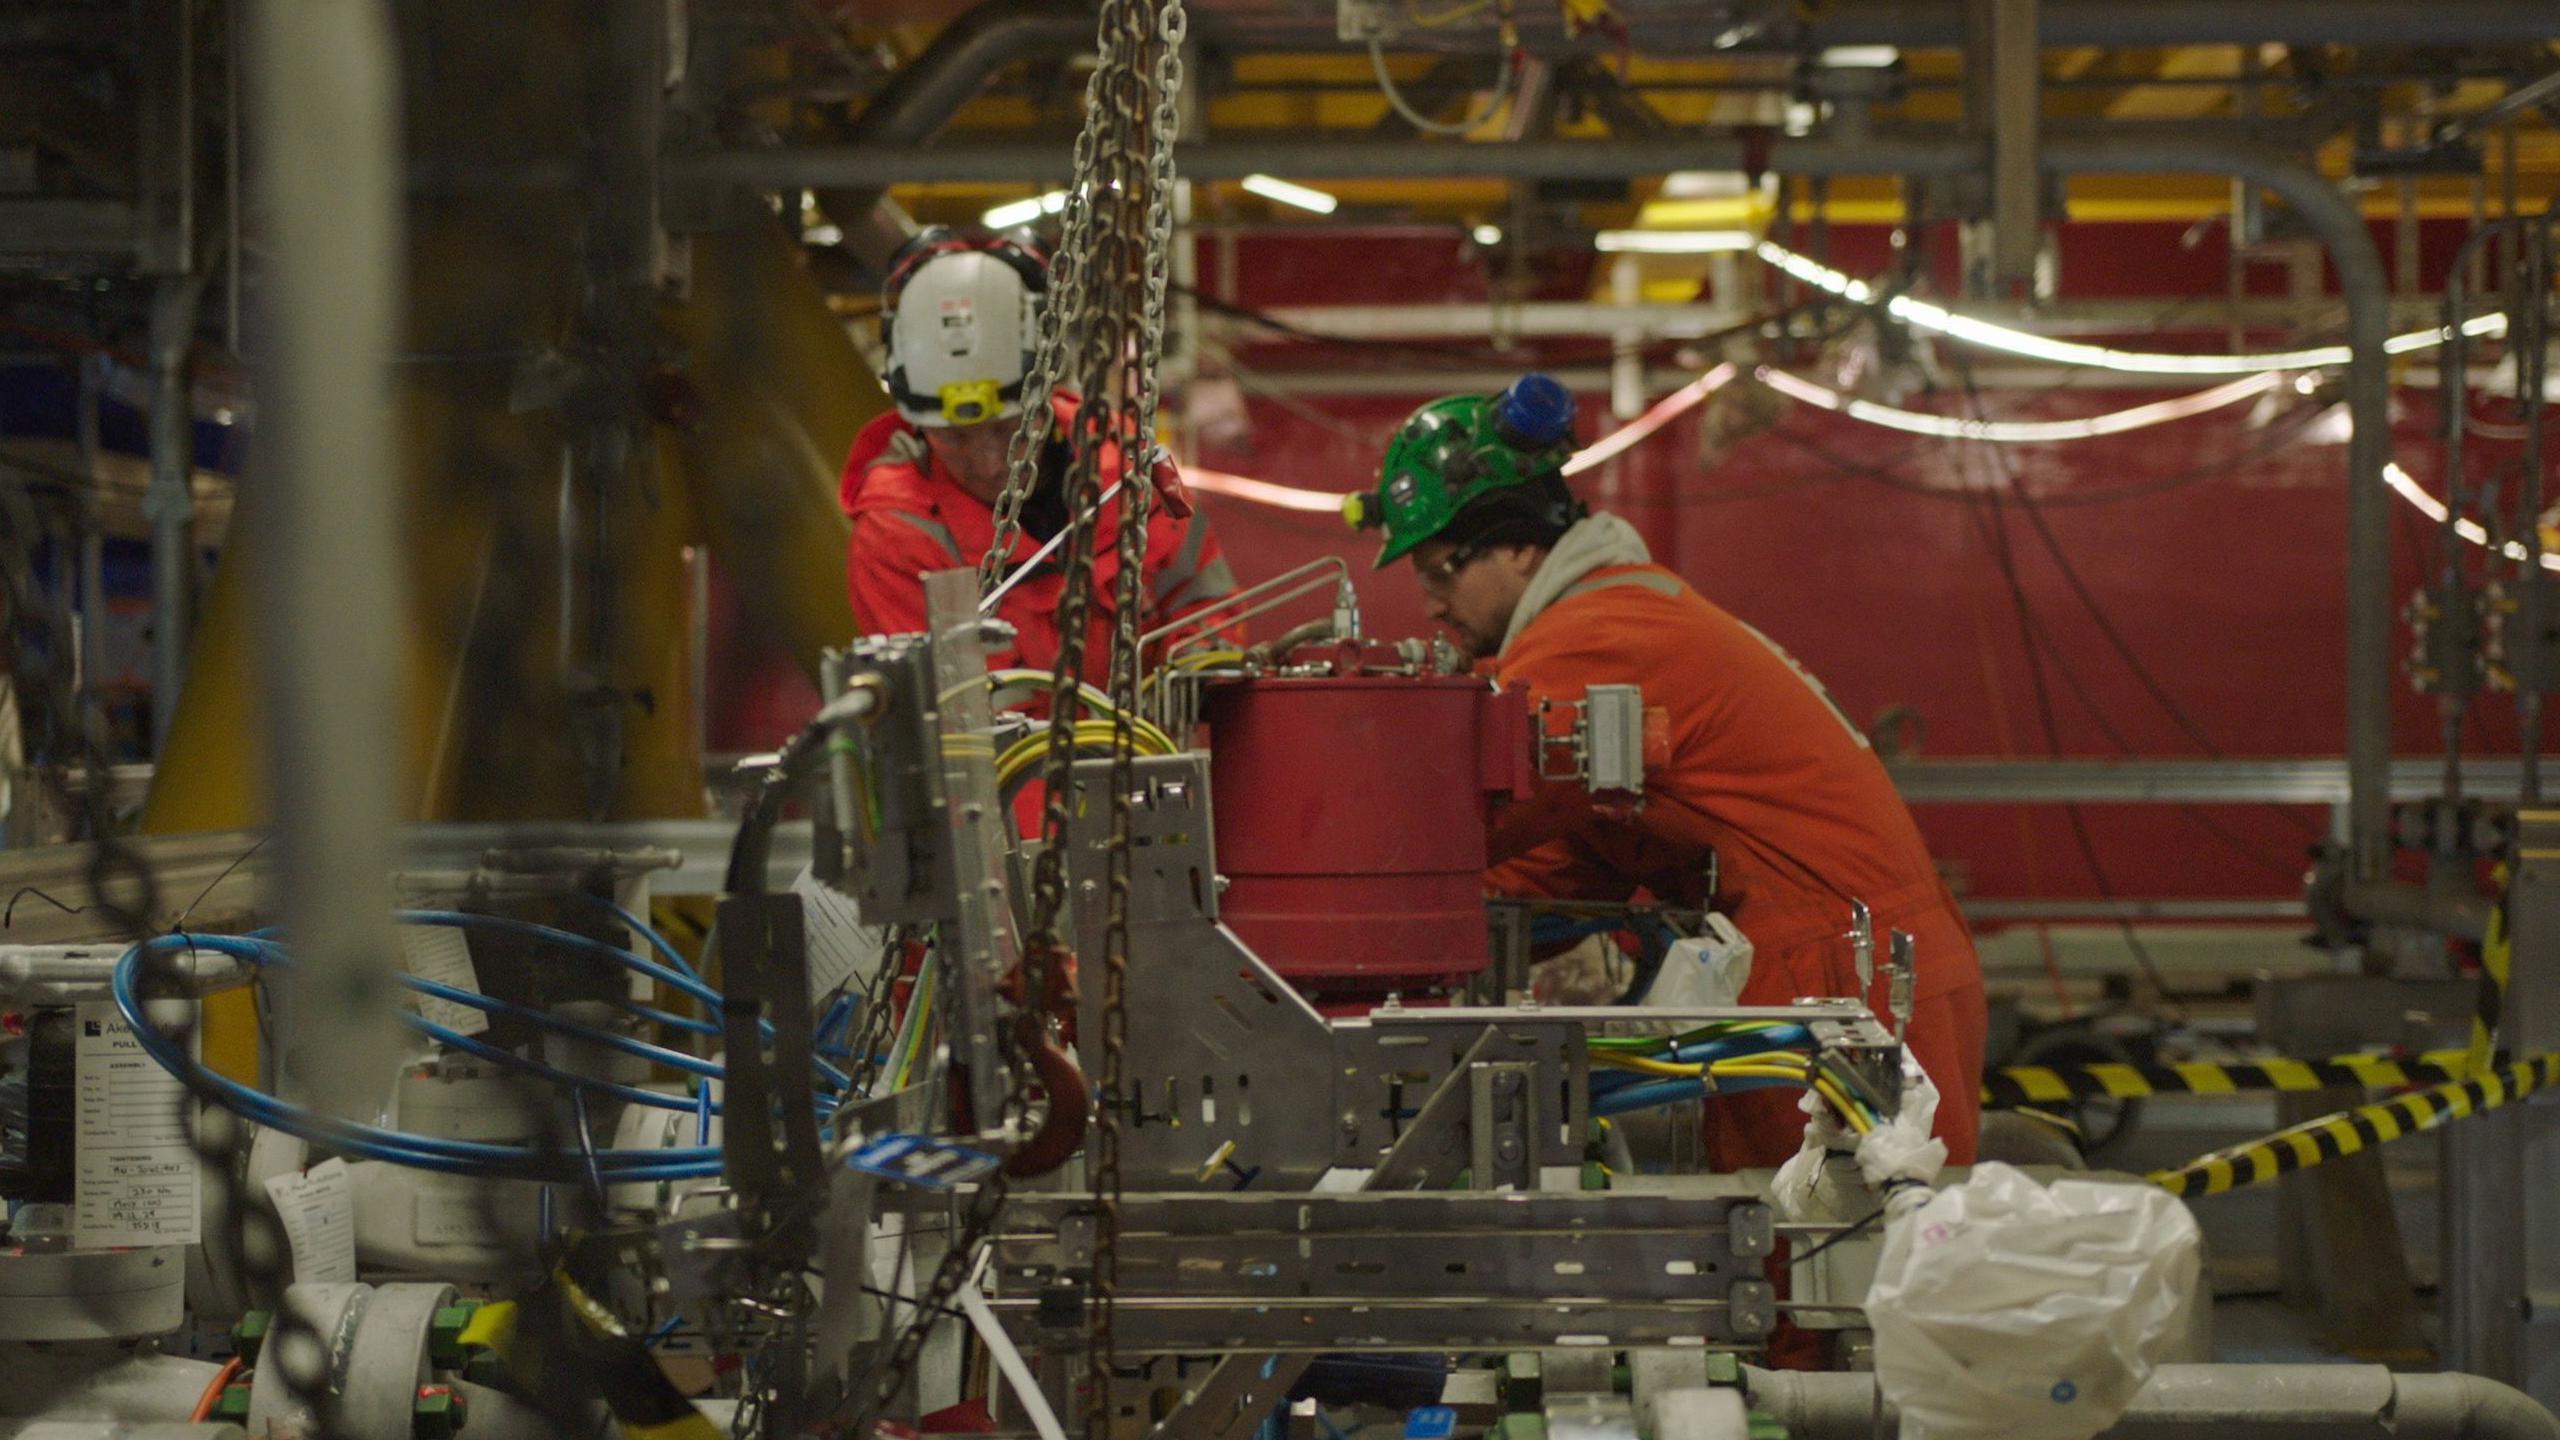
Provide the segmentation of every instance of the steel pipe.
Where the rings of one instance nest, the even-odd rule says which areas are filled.
[[[1743,169],[1758,164],[1782,173],[1941,174],[1970,167],[1973,153],[1946,139],[1877,137],[1856,147],[1819,139],[1774,141],[1762,159],[1741,135],[1723,132],[1602,142],[1549,140],[1480,144],[1412,140],[1347,140],[1318,135],[1218,140],[1176,146],[1176,169],[1187,179],[1237,179],[1253,173],[1284,174],[1311,180],[1473,178],[1530,179],[1570,175],[1625,179],[1688,169]],[[869,186],[927,182],[1020,182],[1064,178],[1071,161],[1071,136],[1052,141],[923,148],[910,145],[849,145],[736,150],[671,160],[671,171],[688,179],[773,189]]]
[[[150,315],[151,405],[148,421],[150,477],[143,508],[150,525],[153,626],[151,659],[153,756],[157,757],[166,739],[184,680],[188,642],[193,630],[195,577],[193,475],[193,420],[190,360],[203,286],[199,276],[173,274],[157,281]]]
[[[2119,48],[2207,44],[2407,44],[2480,45],[2539,42],[2552,34],[2545,0],[2452,0],[2422,6],[2402,0],[2253,0],[2237,5],[2212,0],[2047,0],[2040,7],[2040,43],[2046,47],[2097,46]],[[1802,55],[1841,45],[1891,45],[1906,49],[1954,49],[1964,45],[1963,0],[1862,0],[1833,6],[1816,22],[1771,19],[1778,6],[1736,3],[1701,5],[1691,0],[1629,0],[1620,6],[1639,48],[1650,55],[1689,56],[1780,51]],[[1198,34],[1228,49],[1344,50],[1330,8],[1265,6],[1248,13],[1203,8],[1192,20]],[[1502,44],[1493,27],[1457,27],[1400,37],[1391,48],[1442,53],[1492,53]],[[1524,48],[1542,56],[1575,50],[1553,16],[1530,13],[1519,24]]]
[[[2046,148],[2046,168],[2065,173],[2211,173],[2229,176],[2279,195],[2329,252],[2347,311],[2346,401],[2352,424],[2348,453],[2347,655],[2346,662],[2349,835],[2355,878],[2377,878],[2388,864],[2392,696],[2395,679],[2390,571],[2391,496],[2383,476],[2389,442],[2389,382],[2383,349],[2390,320],[2390,287],[2378,252],[2357,206],[2306,162],[2282,152],[2252,147],[2196,147],[2148,137],[2126,136],[2084,140],[2053,139]]]
[[[287,1096],[351,1121],[374,1116],[396,1041],[392,891],[395,760],[401,754],[398,656],[403,600],[396,514],[401,461],[390,428],[395,407],[390,375],[403,279],[397,75],[388,7],[377,0],[261,0],[246,15],[244,58],[252,85],[255,179],[271,261],[266,345],[260,372],[262,475],[278,523],[249,563],[253,567],[281,925],[298,961],[285,997],[282,1086]]]
[[[908,148],[928,138],[1007,66],[1027,58],[1064,56],[1093,48],[1098,17],[1087,5],[1046,0],[986,0],[948,24],[916,59],[899,69],[847,129],[843,140],[854,147]],[[872,222],[885,184],[848,181],[816,187],[818,204],[856,246],[877,249],[888,236]],[[1055,174],[1064,175],[1063,155]],[[867,258],[885,260],[887,251]]]
[[[2193,44],[2488,44],[2547,40],[2553,29],[2548,5],[2539,0],[2454,0],[2450,3],[2417,5],[2403,0],[2254,0],[2239,5],[2223,0],[2047,0],[2040,8],[2040,41],[2044,47],[2102,46],[2114,49]],[[1821,21],[1787,32],[1792,48],[1816,49],[1842,45],[1892,45],[1905,48],[1949,47],[1960,43],[1963,32],[1961,0],[1867,0],[1835,7]],[[1740,49],[1777,46],[1781,36],[1766,35],[1742,41]],[[1636,21],[1641,42],[1652,48],[1652,37]],[[1715,31],[1712,23],[1695,27],[1701,37]]]
[[[1417,138],[1346,138],[1341,132],[1249,132],[1176,146],[1176,167],[1187,180],[1232,180],[1260,172],[1310,180],[1639,178],[1686,169],[1762,170],[1789,175],[1924,175],[1979,168],[1981,147],[1949,131],[1903,130],[1850,139],[1767,137],[1734,129],[1594,140],[1546,139],[1473,144]],[[1051,139],[928,146],[906,143],[761,147],[670,157],[668,174],[688,181],[769,189],[872,187],[913,183],[1047,183],[1064,179],[1071,164],[1071,135]],[[2051,145],[2153,142],[2159,149],[2206,156],[2171,168],[2217,174],[2210,160],[2226,146],[2262,146],[2268,126],[2118,123],[2101,130],[2056,129]]]
[[[2112,1440],[2294,1440],[2315,1433],[2329,1440],[2365,1435],[2390,1440],[2560,1440],[2560,1420],[2513,1387],[2469,1375],[2395,1375],[2380,1366],[2299,1365],[2164,1365],[2157,1368],[2116,1424],[2102,1434]],[[1898,1428],[1899,1414],[1891,1401],[1881,1401],[1873,1374],[1784,1372],[1745,1368],[1746,1389],[1754,1407],[1772,1413],[1797,1440],[1863,1440]]]

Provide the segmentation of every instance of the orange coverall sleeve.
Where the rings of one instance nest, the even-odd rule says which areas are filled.
[[[926,626],[922,575],[966,563],[946,530],[928,516],[887,508],[857,509],[847,554],[850,601],[859,631],[865,634],[920,633]]]
[[[1145,624],[1150,630],[1180,620],[1234,594],[1239,586],[1205,510],[1195,510],[1189,517],[1177,520],[1160,511],[1150,521],[1150,540],[1146,571],[1148,609]]]

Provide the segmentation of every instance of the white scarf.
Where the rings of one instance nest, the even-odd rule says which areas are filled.
[[[1536,617],[1592,572],[1602,568],[1651,563],[1650,551],[1632,524],[1612,514],[1595,513],[1574,524],[1560,537],[1532,577],[1511,617],[1502,646],[1505,652]]]

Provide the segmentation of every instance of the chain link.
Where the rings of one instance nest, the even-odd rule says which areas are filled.
[[[1041,306],[1032,366],[1022,385],[1022,413],[1009,443],[1007,480],[996,501],[994,539],[978,564],[980,594],[989,594],[1004,576],[1020,533],[1020,510],[1038,481],[1039,468],[1055,418],[1054,392],[1069,344],[1083,338],[1087,313],[1083,272],[1092,214],[1091,189],[1085,178],[1093,174],[1097,129],[1090,122],[1079,132],[1073,151],[1073,177],[1061,214],[1061,240],[1050,269],[1046,303]],[[1099,66],[1088,81],[1085,97],[1087,116],[1097,116],[1105,79]]]
[[[30,731],[45,741],[47,787],[62,815],[76,815],[90,845],[83,901],[118,939],[136,945],[160,932],[164,907],[158,879],[141,851],[122,835],[112,806],[109,754],[73,667],[77,646],[66,597],[46,594],[35,582],[34,556],[44,537],[43,521],[28,491],[0,484],[0,603],[5,605],[12,682]],[[236,1231],[204,1237],[209,1250],[227,1259],[255,1305],[275,1302],[287,1281],[285,1237],[271,1212],[255,1203],[241,1172],[248,1127],[202,1123],[196,1107],[218,1108],[219,1098],[190,1084],[179,1101],[190,1146],[207,1179],[206,1211],[229,1217]],[[320,1436],[338,1433],[336,1397],[308,1367],[278,1364],[280,1379],[316,1418]],[[178,970],[182,948],[146,953],[136,987],[145,1002],[190,996],[193,988]],[[298,1345],[315,1350],[319,1340],[300,1313],[279,1306],[269,1340],[281,1358]],[[75,794],[70,780],[75,764],[85,781]],[[194,1036],[185,1030],[172,1038],[192,1049]],[[171,704],[175,697],[157,696],[154,703]]]
[[[1088,1440],[1110,1440],[1116,1347],[1117,1247],[1123,1186],[1120,1124],[1125,1111],[1129,932],[1132,916],[1132,802],[1145,564],[1153,469],[1158,461],[1153,428],[1160,403],[1165,310],[1170,274],[1175,176],[1174,157],[1183,80],[1182,49],[1188,22],[1182,0],[1164,0],[1152,18],[1155,44],[1154,89],[1149,128],[1146,225],[1140,263],[1141,306],[1135,400],[1121,427],[1122,492],[1117,557],[1115,635],[1108,691],[1114,710],[1100,1047],[1103,1059],[1097,1119],[1088,1147],[1095,1211],[1085,1422]]]
[[[1100,1203],[1086,1421],[1097,1436],[1108,1424],[1111,1292],[1116,1262],[1119,1115],[1123,1104],[1131,823],[1129,796],[1147,533],[1171,226],[1172,156],[1185,18],[1181,0],[1103,0],[1098,27],[1098,62],[1086,89],[1086,123],[1081,131],[1020,420],[1009,446],[1007,483],[995,506],[996,535],[978,570],[982,594],[1001,581],[1019,537],[1021,506],[1037,483],[1061,388],[1076,394],[1064,481],[1068,531],[1059,560],[1066,582],[1055,612],[1061,639],[1049,700],[1040,852],[1033,865],[1022,991],[1026,998],[1051,994],[1050,977],[1068,959],[1066,867],[1074,743],[1096,597],[1094,567],[1103,497],[1111,480],[1120,482],[1108,689],[1115,713],[1099,1118],[1089,1159]],[[907,1382],[934,1320],[947,1309],[1010,1194],[1001,1170],[971,1196],[912,1323],[899,1333],[853,1432],[863,1436]],[[1044,1022],[1032,1014],[1007,1032],[1013,1073],[1009,1102],[1017,1119],[1028,1108],[1026,1048]]]

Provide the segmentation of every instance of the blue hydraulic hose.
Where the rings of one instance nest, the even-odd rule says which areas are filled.
[[[468,990],[419,977],[406,975],[398,977],[403,985],[416,993],[481,1010],[491,1015],[515,1019],[564,1036],[694,1074],[716,1076],[725,1073],[718,1063]]]
[[[664,958],[670,967],[697,982],[701,981],[700,974],[665,937],[648,922],[612,901],[581,891],[570,891],[577,900],[604,911],[646,942]]]
[[[626,1013],[665,1027],[689,1033],[707,1036],[718,1036],[724,1033],[722,1027],[713,1022],[676,1014],[623,997],[616,997],[610,1003]]]
[[[1799,1025],[1788,1025],[1773,1029],[1723,1036],[1678,1047],[1672,1054],[1679,1063],[1694,1063],[1787,1048],[1809,1042],[1810,1031]]]
[[[614,962],[716,1008],[724,1003],[720,994],[698,978],[666,968],[629,951],[583,935],[512,918],[466,912],[411,910],[399,912],[396,918],[405,923],[505,933],[538,940]]]
[[[128,949],[113,971],[110,992],[139,1045],[157,1064],[195,1089],[270,1127],[365,1158],[457,1173],[530,1177],[566,1172],[565,1158],[518,1147],[417,1135],[323,1118],[208,1069],[192,1059],[147,1019],[137,992],[136,976],[145,953],[193,947],[263,965],[274,959],[274,946],[255,939],[178,934],[149,939]],[[595,1157],[621,1181],[694,1178],[719,1173],[719,1152],[708,1147],[689,1150],[605,1151]]]
[[[851,994],[843,994],[830,1004],[815,1031],[815,1043],[823,1044],[835,1038],[836,1030],[850,1018],[856,997]]]
[[[1699,1099],[1709,1094],[1703,1080],[1682,1078],[1659,1078],[1593,1096],[1592,1113],[1600,1117],[1612,1116],[1650,1107]],[[1715,1094],[1767,1088],[1800,1088],[1787,1081],[1759,1078],[1739,1078],[1718,1081]]]
[[[403,1011],[400,1018],[413,1030],[442,1045],[521,1072],[619,1098],[628,1103],[692,1113],[698,1108],[693,1100],[563,1070],[480,1041]]]
[[[719,1008],[725,1004],[717,992],[695,980],[680,976],[635,955],[590,938],[528,922],[464,912],[404,911],[397,917],[403,922],[465,929],[480,928],[545,940],[610,959]],[[700,1074],[720,1074],[716,1063],[551,1016],[409,975],[401,981],[411,989],[497,1014],[507,1014],[536,1025],[672,1067]],[[848,1088],[851,1078],[839,1068],[813,1057],[818,1072],[836,1089]],[[760,1032],[771,1038],[770,1022],[759,1021]]]

